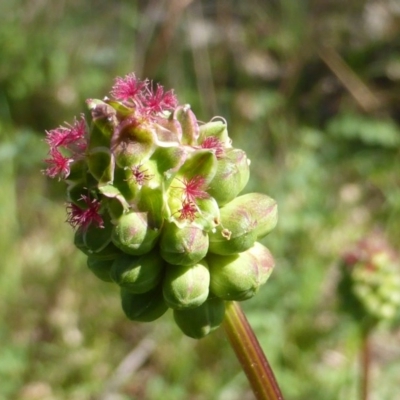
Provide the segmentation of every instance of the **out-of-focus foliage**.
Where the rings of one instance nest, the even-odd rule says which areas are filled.
[[[205,121],[217,114],[224,117],[236,146],[244,149],[251,159],[252,180],[245,190],[267,192],[279,201],[280,220],[276,233],[264,241],[277,257],[277,266],[267,285],[257,297],[243,306],[273,366],[283,391],[288,399],[357,399],[357,331],[353,323],[338,311],[336,294],[337,260],[350,245],[378,226],[393,244],[398,245],[400,208],[400,8],[397,0],[311,1],[271,0],[202,0],[96,1],[4,0],[0,1],[0,247],[1,254],[0,399],[36,400],[70,399],[196,399],[252,399],[247,383],[221,330],[200,341],[185,338],[171,322],[170,314],[153,324],[134,324],[126,320],[120,308],[118,293],[106,283],[99,282],[86,267],[83,257],[72,247],[72,229],[65,223],[63,188],[40,174],[45,156],[44,131],[69,120],[84,110],[86,98],[106,95],[115,77],[134,71],[140,78],[149,77],[176,91],[181,102],[189,102],[199,118]],[[376,398],[389,400],[400,396],[399,330],[376,332],[373,338],[373,392]]]

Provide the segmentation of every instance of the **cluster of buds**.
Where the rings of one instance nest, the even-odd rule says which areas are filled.
[[[122,78],[117,78],[108,98],[101,100],[89,99],[90,123],[83,116],[75,120],[73,124],[48,131],[46,139],[50,149],[45,174],[65,181],[67,186],[67,220],[75,229],[75,246],[87,255],[87,265],[96,276],[105,281],[113,282],[120,286],[122,309],[130,320],[147,322],[155,320],[171,308],[177,324],[186,335],[196,338],[203,337],[218,327],[224,318],[225,301],[241,301],[251,298],[267,280],[274,266],[274,261],[268,249],[257,241],[265,236],[275,227],[277,220],[277,206],[274,200],[263,194],[255,193],[239,195],[249,180],[249,161],[244,151],[232,147],[225,120],[217,118],[207,123],[199,123],[189,105],[179,105],[173,91],[164,91],[163,87],[130,74]]]
[[[371,327],[381,322],[394,322],[400,318],[400,263],[397,255],[386,241],[381,234],[377,232],[365,238],[356,244],[353,249],[344,254],[342,261],[342,271],[341,280],[338,287],[343,306],[354,318],[366,327]]]

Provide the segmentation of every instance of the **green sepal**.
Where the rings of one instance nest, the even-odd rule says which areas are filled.
[[[85,159],[78,159],[70,164],[70,172],[68,176],[65,180],[67,184],[74,184],[74,183],[86,180],[86,176],[88,169]]]
[[[185,185],[193,179],[200,178],[203,180],[200,190],[203,191],[205,196],[208,197],[207,191],[208,185],[214,177],[217,167],[217,160],[213,151],[209,150],[197,150],[189,155],[185,162],[171,183],[167,191],[169,216],[170,214],[177,225],[181,225],[180,214],[185,196]]]
[[[164,260],[173,265],[194,265],[204,258],[208,250],[208,236],[206,232],[195,226],[191,225],[187,225],[183,227],[179,227],[173,222],[166,222],[163,229],[160,241],[160,253]]]
[[[158,187],[153,189],[147,186],[143,186],[140,192],[140,197],[137,203],[138,209],[142,211],[147,213],[147,221],[149,228],[153,230],[160,231],[164,223],[165,205],[164,193],[162,187]]]
[[[114,260],[111,270],[111,279],[120,286],[133,293],[144,293],[149,291],[156,287],[161,280],[163,275],[164,265],[164,261],[156,250],[149,253],[141,256],[134,256],[126,254],[122,254]]]
[[[153,229],[149,226],[148,219],[148,213],[132,211],[126,214],[124,214],[120,217],[115,226],[112,235],[112,240],[115,245],[123,251],[132,255],[140,255],[145,254],[152,250],[156,244],[158,237],[160,234],[160,229]]]
[[[82,209],[88,208],[87,207],[86,201],[82,198],[82,194],[87,194],[88,190],[87,189],[86,182],[82,181],[81,181],[74,183],[70,183],[67,187],[67,196],[68,202],[70,202],[76,205]]]
[[[100,259],[94,255],[89,255],[87,259],[87,265],[90,270],[91,270],[96,277],[105,282],[112,282],[111,275],[110,277],[111,268],[113,264],[113,259]]]
[[[197,144],[197,142],[199,135],[199,128],[196,117],[192,110],[190,109],[190,105],[186,105],[180,106],[176,108],[172,116],[177,119],[181,125],[182,131],[182,138],[181,140],[182,144],[193,145]]]
[[[195,224],[203,229],[207,232],[214,231],[220,223],[220,210],[216,201],[213,197],[210,197],[202,199],[196,199],[196,203],[199,210],[198,216],[195,220]]]
[[[146,168],[149,168],[149,173],[154,175],[154,179],[149,182],[149,186],[153,187],[156,185],[161,186],[162,182],[167,188],[188,157],[188,151],[183,147],[158,147],[151,156],[149,160],[146,164]]]
[[[192,266],[181,266],[168,264],[166,268],[166,273],[163,282],[163,292],[164,298],[168,306],[174,309],[183,309],[196,308],[207,300],[209,293],[210,275],[206,261],[203,260]]]
[[[118,188],[111,184],[105,184],[98,187],[99,192],[103,194],[107,200],[105,200],[106,205],[112,220],[115,221],[120,218],[122,214],[128,211],[130,207],[126,199],[123,195]]]
[[[87,196],[88,194],[97,199],[98,193],[97,189],[98,187],[98,183],[91,174],[87,174],[82,180],[71,182],[73,181],[69,181],[67,185],[67,200],[72,203],[76,205],[82,209],[86,209],[88,205],[87,205],[86,201],[82,198],[82,194],[83,195]]]
[[[239,149],[232,149],[234,148],[225,150],[225,156],[218,160],[218,164],[216,173],[212,181],[209,186],[208,193],[215,198],[219,205],[222,206],[232,200],[241,192],[248,182],[250,174],[249,169],[249,160],[248,160],[245,152]]]
[[[211,121],[205,124],[200,125],[199,132],[200,135],[199,140],[200,145],[207,137],[216,137],[218,140],[226,145],[230,145],[230,139],[228,135],[227,126],[226,121],[217,120],[215,121]]]
[[[195,339],[201,339],[219,327],[223,321],[225,314],[225,304],[223,300],[214,297],[208,299],[198,307],[193,309],[175,310],[173,312],[174,320],[183,333],[188,336]]]
[[[137,182],[133,174],[132,168],[127,167],[123,168],[116,166],[114,174],[114,180],[112,184],[119,192],[125,200],[120,202],[124,204],[135,200],[137,197],[140,190],[140,186]],[[121,200],[121,196],[115,196],[113,197],[118,198]],[[112,197],[111,195],[107,197]]]
[[[169,143],[174,142],[178,145],[181,141],[182,137],[182,129],[181,125],[175,117],[172,112],[168,117],[161,116],[155,119],[156,125],[156,130],[157,134],[158,142],[163,143]]]
[[[104,248],[94,253],[93,250],[87,247],[84,241],[84,232],[81,230],[76,230],[74,237],[74,245],[81,251],[86,255],[94,257],[98,259],[107,260],[113,259],[122,252],[112,243],[107,244]]]
[[[154,127],[145,122],[140,123],[134,119],[128,119],[122,122],[121,122],[114,133],[112,145],[113,153],[115,156],[116,164],[122,168],[130,168],[134,166],[140,165],[149,158],[156,148],[157,137]]]
[[[113,227],[110,219],[107,214],[102,215],[103,219],[103,223],[104,227],[100,228],[93,224],[89,225],[87,229],[83,230],[83,242],[86,247],[92,251],[92,253],[97,253],[106,247],[111,241],[111,234]]]
[[[134,115],[135,111],[133,108],[128,107],[124,104],[120,102],[115,100],[108,99],[104,101],[108,104],[108,105],[114,109],[117,115],[118,119],[122,120],[130,116]]]
[[[87,162],[89,169],[90,173],[101,183],[108,183],[113,181],[114,177],[114,171],[115,165],[114,158],[111,152],[108,148],[102,147],[97,147],[87,152]]]
[[[91,150],[98,147],[103,147],[110,148],[110,146],[112,135],[117,124],[116,113],[115,109],[101,100],[92,99],[87,102],[92,115],[92,123],[88,145],[88,149]]]
[[[218,297],[225,300],[241,301],[246,300],[254,296],[262,285],[267,281],[274,267],[274,260],[268,249],[256,241],[253,247],[242,253],[228,256],[222,256],[209,253],[207,259],[211,276],[210,287],[211,292]]]
[[[156,288],[148,292],[140,294],[136,294],[122,287],[120,292],[122,309],[127,317],[131,320],[141,322],[151,322],[161,317],[168,309],[163,297],[161,287],[156,287]]]
[[[177,176],[180,179],[184,178],[189,181],[191,179],[197,176],[201,176],[205,179],[204,183],[207,188],[214,177],[217,170],[217,159],[213,151],[208,149],[201,149],[193,152],[188,156],[185,162],[182,167],[181,167]]]

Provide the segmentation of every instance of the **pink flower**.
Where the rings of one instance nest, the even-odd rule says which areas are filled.
[[[140,103],[140,96],[142,91],[146,88],[148,84],[148,80],[142,81],[136,77],[134,73],[130,73],[123,78],[119,77],[115,78],[115,83],[111,91],[111,95],[116,99],[124,101],[130,100],[139,101]]]
[[[59,175],[59,179],[66,179],[70,172],[70,165],[73,160],[72,158],[65,157],[55,148],[50,149],[50,158],[43,160],[48,164],[49,164],[48,168],[44,171],[45,175],[49,176],[50,178],[54,178]]]
[[[99,211],[101,204],[97,199],[90,199],[90,196],[81,195],[81,198],[84,202],[87,207],[86,209],[82,209],[73,203],[67,203],[67,212],[68,216],[67,221],[72,227],[81,229],[86,230],[92,223],[100,228],[104,228],[104,223]]]
[[[67,127],[61,126],[55,129],[46,132],[47,134],[46,142],[47,142],[51,149],[59,147],[68,147],[72,146],[82,151],[86,150],[86,121],[83,115],[80,120],[75,119],[74,124]]]
[[[156,91],[154,90],[151,82],[147,79],[143,81],[137,78],[134,73],[126,75],[125,78],[117,77],[110,93],[116,99],[124,102],[134,104],[136,111],[141,116],[150,118],[154,115],[163,111],[172,109],[176,107],[178,103],[175,95],[172,90],[165,92],[163,86],[157,85]]]
[[[46,141],[50,148],[49,155],[51,157],[44,160],[50,166],[43,172],[48,176],[52,178],[57,176],[61,179],[66,179],[70,172],[70,164],[74,161],[80,158],[85,151],[87,146],[87,137],[86,122],[84,116],[82,115],[80,120],[75,119],[74,124],[66,127],[62,126],[46,132],[47,134]],[[63,148],[63,153],[58,149]],[[68,156],[63,155],[68,152]]]
[[[172,89],[164,93],[164,87],[158,84],[156,89],[154,92],[153,88],[147,88],[147,94],[143,97],[142,102],[144,109],[149,113],[155,114],[167,110],[175,108],[177,106],[178,102],[176,97]]]

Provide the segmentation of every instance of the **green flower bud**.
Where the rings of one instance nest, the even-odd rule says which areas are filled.
[[[101,280],[107,282],[112,282],[111,276],[110,275],[111,267],[113,263],[113,259],[102,259],[92,255],[89,255],[87,259],[87,265],[90,270]]]
[[[110,275],[111,275],[112,280],[122,287],[134,293],[144,293],[149,291],[156,287],[161,280],[164,268],[164,261],[158,253],[159,252],[151,251],[150,253],[140,256],[133,256],[126,254],[122,254],[116,258],[112,266]]]
[[[229,149],[225,151],[225,156],[218,160],[217,171],[209,187],[208,192],[218,203],[221,206],[234,199],[243,189],[246,185],[249,179],[249,165],[250,163],[244,151],[237,149]]]
[[[268,196],[264,194],[258,193],[251,193],[240,196],[235,200],[239,203],[246,204],[248,209],[251,211],[255,225],[254,230],[257,236],[258,240],[263,238],[275,228],[277,224],[278,216],[277,204],[275,200]]]
[[[173,314],[175,322],[185,335],[195,339],[199,339],[202,338],[218,328],[221,324],[224,318],[225,312],[225,306],[224,301],[218,298],[210,298],[196,308],[192,309],[174,310]]]
[[[236,207],[229,207],[229,203],[226,207],[230,208],[228,209],[221,208],[221,223],[214,232],[209,232],[209,252],[222,255],[228,255],[240,253],[252,247],[257,239],[256,233],[254,229],[254,222],[251,213],[244,208]]]
[[[181,228],[171,221],[170,223],[165,223],[160,241],[160,253],[164,260],[171,264],[189,266],[197,263],[204,258],[208,250],[208,234],[196,226],[188,225]]]
[[[265,195],[257,193],[250,193],[238,197],[233,200],[220,209],[221,224],[217,228],[215,232],[209,234],[210,243],[209,248],[209,252],[221,255],[229,255],[239,253],[245,251],[251,247],[257,239],[262,238],[276,226],[277,220],[277,206],[275,200]]]
[[[155,246],[161,229],[153,229],[149,226],[148,219],[148,213],[144,212],[135,212],[133,211],[120,217],[112,233],[112,240],[115,245],[123,251],[132,255],[141,255],[149,252]]]
[[[246,300],[254,296],[262,285],[267,281],[274,267],[274,261],[272,255],[266,247],[256,242],[253,247],[246,251],[237,255],[225,256],[210,254],[207,257],[211,276],[210,287],[211,292],[221,299],[239,301]]]
[[[124,288],[121,288],[121,302],[122,308],[125,314],[130,320],[144,322],[150,322],[159,318],[167,311],[168,307],[164,301],[161,288],[157,287],[151,291],[140,294],[136,294]]]
[[[187,266],[167,265],[166,274],[163,281],[163,292],[164,298],[168,306],[174,309],[181,309],[196,308],[206,301],[208,297],[209,291],[210,276],[207,263],[204,260],[192,266]]]

